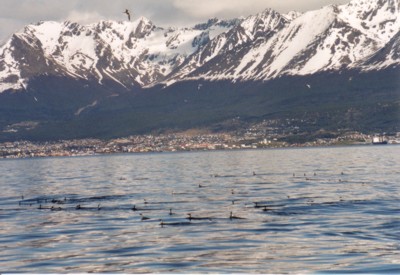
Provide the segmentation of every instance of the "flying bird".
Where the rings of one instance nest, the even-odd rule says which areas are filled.
[[[128,18],[129,22],[130,20],[130,13],[128,9],[126,9],[124,13],[127,14]]]

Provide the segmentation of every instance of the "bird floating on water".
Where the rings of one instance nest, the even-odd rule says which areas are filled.
[[[142,215],[142,213],[138,214],[141,216],[141,220],[144,221],[145,220],[149,220],[150,218]]]
[[[191,223],[189,222],[165,222],[161,219],[160,221],[160,225],[162,228],[166,225],[176,226],[191,225]]]
[[[63,209],[61,207],[57,207],[51,206],[50,210],[51,208],[51,211],[60,211]]]
[[[263,211],[269,211],[272,210],[266,207],[268,206],[264,206]]]
[[[186,214],[189,216],[185,218],[191,221],[192,220],[210,220],[211,222],[212,218],[208,217],[192,217],[191,213]]]
[[[236,216],[235,217],[231,211],[230,214],[229,219],[232,219],[230,220],[235,219],[246,219],[241,217]]]

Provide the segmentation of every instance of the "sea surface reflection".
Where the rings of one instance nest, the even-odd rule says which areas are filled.
[[[115,155],[90,157],[0,160],[1,185],[0,204],[0,272],[62,272],[185,273],[290,273],[328,273],[347,272],[400,273],[400,145],[350,147],[208,152]]]

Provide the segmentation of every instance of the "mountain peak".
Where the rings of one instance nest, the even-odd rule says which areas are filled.
[[[208,21],[204,23],[196,24],[193,28],[193,29],[200,30],[204,31],[213,27],[221,27],[228,28],[233,27],[241,23],[242,21],[242,19],[235,19],[221,20],[215,17],[208,20]]]
[[[295,19],[301,15],[303,13],[295,11],[291,11],[287,13],[282,15],[284,17],[289,21],[291,21]]]

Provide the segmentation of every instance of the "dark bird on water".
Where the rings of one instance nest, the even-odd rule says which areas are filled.
[[[264,206],[263,211],[269,211],[272,210],[266,207],[268,206]]]
[[[260,208],[264,207],[264,205],[260,205],[258,202],[254,202],[255,206],[254,204],[254,208]]]
[[[161,218],[160,222],[160,226],[163,227],[167,225],[176,226],[192,225],[191,224],[190,222],[164,222]]]
[[[232,219],[230,220],[235,219],[246,219],[241,217],[236,216],[235,217],[231,211],[230,214],[229,219]]]
[[[191,214],[191,213],[186,214],[189,216],[185,218],[191,221],[192,220],[210,220],[211,222],[212,218],[208,217],[193,217]]]
[[[130,20],[130,13],[128,9],[126,9],[124,13],[127,14],[128,18],[129,22]]]
[[[144,221],[145,220],[149,220],[150,218],[142,215],[142,213],[138,214],[141,216],[141,220]]]

